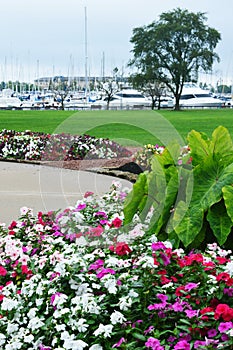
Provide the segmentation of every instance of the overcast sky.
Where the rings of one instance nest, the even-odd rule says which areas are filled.
[[[1,0],[0,19],[1,26],[0,53],[0,81],[7,80],[33,81],[37,77],[58,75],[85,76],[85,61],[88,65],[88,72],[91,76],[110,75],[115,67],[127,74],[127,62],[132,58],[130,40],[133,28],[147,25],[158,18],[161,13],[169,11],[178,7],[187,9],[194,12],[205,12],[208,18],[207,24],[221,32],[222,39],[216,50],[222,61],[214,66],[212,75],[205,75],[201,77],[202,82],[205,78],[210,84],[212,80],[219,80],[232,84],[233,76],[233,53],[232,36],[233,4],[232,0],[123,0],[6,0]],[[85,59],[85,47],[87,47],[88,59]],[[85,22],[87,27],[87,34],[85,37]]]

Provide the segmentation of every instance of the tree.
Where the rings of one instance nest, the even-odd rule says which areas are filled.
[[[160,109],[160,103],[161,97],[165,92],[165,88],[164,84],[161,83],[156,80],[153,80],[152,75],[149,76],[144,74],[137,73],[132,75],[131,75],[129,79],[129,82],[131,82],[135,88],[140,89],[140,90],[151,98],[151,107],[152,111],[155,107],[157,101],[158,103],[158,109]]]
[[[106,81],[108,82],[101,83],[100,89],[101,88],[102,92],[103,91],[106,96],[105,99],[107,103],[107,111],[109,108],[109,104],[112,98],[112,97],[119,89],[117,82],[110,80]]]
[[[221,37],[220,33],[215,29],[207,26],[205,23],[207,19],[204,12],[195,13],[178,8],[171,11],[162,13],[158,20],[146,26],[134,28],[132,37],[130,41],[133,45],[132,52],[134,56],[129,62],[129,66],[135,66],[141,74],[147,75],[152,74],[152,78],[166,85],[173,94],[175,98],[175,109],[179,110],[179,102],[184,83],[188,81],[197,81],[198,72],[201,67],[203,71],[210,71],[215,60],[219,61],[219,57],[214,51]]]

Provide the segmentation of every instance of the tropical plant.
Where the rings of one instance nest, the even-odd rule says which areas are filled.
[[[150,215],[150,223],[147,234],[155,233],[161,239],[169,239],[177,247],[181,246],[187,249],[198,248],[204,249],[207,243],[217,241],[219,245],[232,249],[233,242],[233,142],[226,127],[220,126],[214,130],[211,139],[206,134],[192,130],[187,136],[188,146],[186,154],[181,154],[179,143],[174,142],[167,146],[162,153],[155,153],[150,160],[151,168],[140,175],[132,190],[127,197],[124,208],[125,225],[132,221],[135,214],[139,214],[142,221]]]

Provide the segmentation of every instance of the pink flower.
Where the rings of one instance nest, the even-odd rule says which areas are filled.
[[[122,337],[117,343],[112,346],[112,348],[120,347],[123,342],[126,342],[125,338]]]
[[[161,250],[159,249],[163,250],[164,249],[165,251],[166,247],[164,244],[165,243],[159,242],[155,242],[157,243],[152,243],[152,250],[156,251],[157,250]]]
[[[189,283],[187,284],[186,284],[184,288],[185,288],[185,290],[189,291],[193,289],[198,287],[198,283]]]
[[[174,346],[174,350],[190,350],[190,345],[186,340],[182,340],[180,341]]]
[[[219,325],[218,329],[220,333],[224,333],[225,332],[232,328],[233,328],[233,323],[231,322],[221,322]]]
[[[147,348],[151,348],[153,350],[164,350],[164,347],[160,345],[160,343],[158,339],[151,337],[150,337],[145,344],[145,345]]]
[[[95,276],[100,279],[106,275],[109,274],[113,274],[117,273],[112,269],[108,268],[104,268]]]

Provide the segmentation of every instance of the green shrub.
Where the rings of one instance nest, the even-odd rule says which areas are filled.
[[[179,144],[174,142],[167,146],[162,153],[153,155],[151,161],[151,170],[140,174],[126,200],[124,208],[125,220],[125,226],[132,221],[135,214],[139,215],[142,221],[149,220],[147,234],[155,233],[160,240],[168,239],[177,247],[183,247],[189,250],[193,248],[205,249],[207,243],[217,242],[221,247],[233,249],[233,142],[227,129],[220,125],[214,131],[210,139],[206,134],[192,130],[187,137],[189,152],[181,158],[181,150]]]

